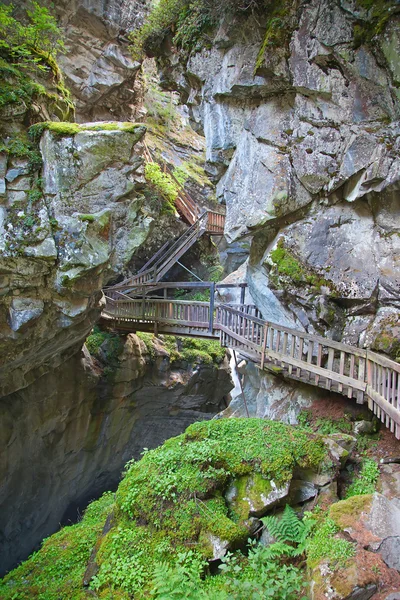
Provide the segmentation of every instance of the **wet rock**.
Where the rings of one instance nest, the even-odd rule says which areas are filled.
[[[400,537],[398,536],[396,537],[391,537],[385,538],[379,547],[378,551],[381,556],[388,567],[400,571]]]

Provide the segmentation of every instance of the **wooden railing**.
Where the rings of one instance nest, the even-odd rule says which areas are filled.
[[[359,404],[367,399],[369,408],[400,440],[400,365],[385,357],[369,351],[262,320],[255,305],[217,305],[214,310],[209,303],[154,299],[107,298],[105,316],[114,320],[117,327],[119,321],[135,321],[133,329],[138,330],[142,324],[150,323],[167,325],[174,326],[173,333],[177,333],[180,327],[195,327],[197,336],[203,330],[205,336],[210,337],[210,332],[219,339],[222,346],[236,349],[253,361],[259,364],[262,369],[268,367],[292,378],[356,399]]]

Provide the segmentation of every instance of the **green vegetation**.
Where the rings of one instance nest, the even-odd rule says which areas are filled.
[[[215,421],[197,423],[189,427],[185,434],[169,440],[160,448],[145,453],[141,461],[129,464],[125,477],[118,489],[116,514],[119,522],[104,539],[97,557],[101,569],[92,584],[95,589],[102,590],[109,586],[126,591],[140,598],[147,597],[153,584],[153,573],[159,563],[167,563],[162,570],[168,569],[179,560],[186,570],[195,562],[199,582],[204,559],[211,557],[210,534],[228,541],[246,538],[246,531],[239,517],[229,513],[223,494],[232,478],[249,475],[255,471],[267,480],[273,478],[278,486],[288,480],[295,465],[315,468],[327,453],[321,439],[283,424],[255,419],[223,419]],[[240,554],[238,560],[243,563],[243,586],[250,572],[257,586],[257,574]],[[295,584],[300,590],[302,580],[297,575]],[[280,596],[276,594],[274,598],[291,598],[290,594]],[[217,589],[219,582],[212,582],[213,590]],[[205,588],[212,584],[206,581]]]
[[[181,362],[186,362],[190,364],[198,363],[209,364],[220,364],[224,359],[226,354],[226,350],[220,346],[219,341],[201,339],[177,337],[171,336],[163,336],[166,348],[170,354],[171,360],[171,365]]]
[[[235,505],[226,503],[225,496],[233,484],[245,479],[263,481],[266,490],[272,479],[278,487],[290,480],[295,467],[317,470],[328,454],[320,436],[282,423],[253,418],[212,420],[193,424],[180,436],[170,439],[157,449],[143,452],[141,461],[130,461],[116,495],[107,494],[100,500],[91,504],[80,523],[63,529],[44,542],[42,549],[0,582],[0,596],[6,600],[37,600],[130,599],[144,600],[150,597],[160,600],[188,598],[194,600],[228,600],[232,598],[284,600],[305,600],[303,558],[311,567],[326,558],[332,566],[345,564],[355,548],[340,536],[340,527],[331,515],[305,513],[302,521],[288,505],[281,516],[263,517],[264,524],[277,541],[266,548],[248,539],[246,552],[227,552],[216,576],[210,576],[207,561],[213,557],[212,536],[235,545],[246,544],[248,513],[235,514]],[[90,338],[89,346],[94,353],[104,348],[105,334],[97,330]],[[88,564],[90,568],[90,589],[82,587],[82,583]],[[107,528],[102,529],[107,517]]]
[[[289,25],[288,21],[288,17],[290,14],[290,8],[294,3],[289,0],[273,0],[268,4],[267,11],[267,21],[265,34],[257,56],[256,62],[254,70],[254,75],[263,65],[267,49],[275,47],[285,47],[288,43],[292,30]]]
[[[210,45],[211,41],[210,35],[224,13],[257,11],[261,14],[266,11],[274,21],[271,27],[283,29],[283,25],[276,20],[284,17],[284,11],[274,7],[279,3],[274,1],[271,8],[271,0],[254,0],[248,3],[244,3],[240,0],[226,0],[223,5],[215,0],[160,0],[153,8],[142,27],[131,35],[131,48],[134,58],[140,60],[144,55],[151,56],[160,56],[165,39],[170,36],[174,45],[183,52],[187,54],[197,52]],[[273,36],[270,32],[271,42]]]
[[[168,173],[163,172],[159,164],[151,162],[145,165],[145,175],[146,179],[164,199],[166,203],[166,205],[170,212],[175,212],[174,204],[178,196],[179,191],[177,185]]]
[[[216,15],[212,8],[212,2],[189,0],[160,0],[153,8],[142,27],[131,35],[133,57],[139,60],[145,55],[152,56],[157,56],[160,52],[163,43],[166,37],[174,32],[173,43],[185,51],[194,51],[199,49],[206,43],[208,30],[216,24]]]
[[[118,360],[123,348],[123,343],[120,336],[118,335],[103,331],[96,325],[86,340],[86,346],[91,355],[101,360],[100,348],[104,354],[105,362],[106,364],[103,369],[103,375],[111,380],[118,365]]]
[[[336,295],[333,284],[324,278],[310,272],[284,245],[283,239],[280,239],[275,249],[270,252],[270,259],[273,264],[271,271],[271,282],[278,286],[279,280],[279,276],[288,277],[294,284],[304,283],[312,286],[317,292],[324,286],[329,288],[331,297]]]
[[[371,459],[367,458],[364,459],[360,473],[356,480],[348,487],[346,494],[346,498],[358,495],[364,495],[371,494],[375,491],[377,482],[379,477],[379,468],[376,462]]]
[[[143,129],[144,125],[127,122],[114,122],[88,125],[68,122],[46,121],[31,126],[29,132],[32,139],[39,140],[44,130],[50,131],[55,135],[59,137],[72,136],[84,131],[123,131],[131,133],[137,133]]]
[[[82,587],[82,581],[91,552],[103,528],[105,521],[113,506],[114,494],[106,492],[100,500],[91,503],[85,512],[82,521],[76,524],[62,529],[50,537],[44,540],[41,550],[35,553],[2,580],[0,580],[0,597],[4,600],[31,600],[35,598],[39,600],[80,600],[88,597]]]
[[[0,153],[4,152],[12,157],[20,158],[24,158],[28,160],[28,167],[30,172],[33,173],[39,170],[42,165],[42,159],[41,154],[36,144],[31,141],[28,136],[21,133],[19,136],[12,137],[8,140],[0,143]]]
[[[47,8],[40,6],[36,1],[31,1],[25,11],[19,11],[17,19],[14,4],[6,5],[0,2],[0,73],[2,80],[0,95],[0,108],[14,104],[21,105],[28,109],[36,97],[44,97],[49,105],[62,117],[67,118],[73,113],[73,105],[69,92],[65,87],[61,73],[56,62],[56,55],[64,50],[61,34],[55,19],[49,12]],[[47,91],[49,75],[54,79],[55,94]]]
[[[327,517],[322,519],[308,545],[307,552],[307,563],[310,568],[314,568],[322,560],[327,560],[333,568],[341,567],[345,567],[346,563],[355,553],[355,545],[339,536],[340,529],[331,517]]]
[[[338,433],[350,434],[352,431],[352,423],[349,416],[345,416],[338,419],[333,419],[329,417],[321,417],[313,420],[313,414],[311,410],[303,409],[298,416],[298,424],[321,435],[328,435]]]

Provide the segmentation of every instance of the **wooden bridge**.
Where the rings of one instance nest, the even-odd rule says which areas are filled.
[[[214,289],[212,285],[211,302],[200,302],[173,300],[166,298],[132,298],[119,291],[110,296],[106,290],[106,306],[103,312],[103,322],[114,329],[127,332],[146,331],[161,334],[180,335],[218,339],[223,347],[232,348],[264,369],[268,369],[294,379],[356,399],[357,403],[366,402],[375,415],[400,439],[400,364],[376,353],[289,328],[263,320],[256,306],[247,304],[233,305],[221,304],[214,306]]]

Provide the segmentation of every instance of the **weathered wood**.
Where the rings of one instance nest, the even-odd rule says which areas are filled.
[[[221,345],[236,348],[263,368],[268,368],[268,363],[277,365],[292,378],[335,391],[351,397],[355,394],[358,402],[363,402],[366,394],[369,408],[398,438],[400,430],[400,412],[399,408],[400,386],[400,365],[375,353],[363,350],[322,338],[263,321],[256,316],[255,306],[243,305],[238,308],[227,305],[214,305],[213,300],[209,303],[142,298],[133,300],[121,292],[107,292],[104,315],[124,330],[131,329],[154,330],[160,333],[169,333],[221,339]],[[309,346],[304,359],[304,342]],[[321,361],[326,354],[328,358],[325,366]]]

